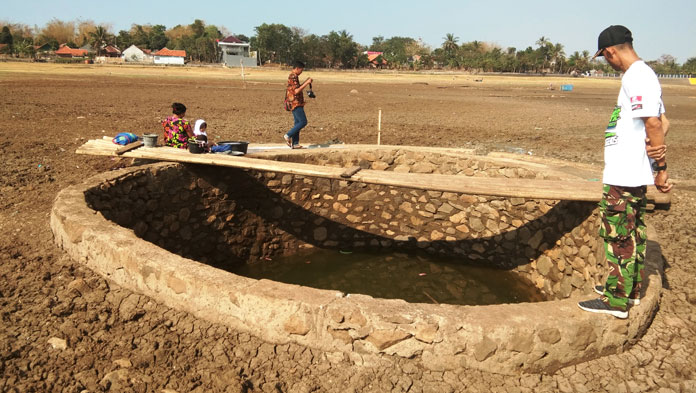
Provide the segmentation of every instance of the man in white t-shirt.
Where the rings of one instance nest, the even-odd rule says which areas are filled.
[[[610,271],[605,285],[595,287],[595,291],[601,294],[601,298],[580,302],[579,307],[586,311],[609,314],[619,318],[628,318],[627,306],[639,303],[647,238],[645,224],[646,186],[654,184],[660,192],[669,192],[672,186],[668,182],[667,167],[664,152],[664,139],[667,126],[663,124],[664,108],[660,84],[653,70],[639,58],[632,46],[633,39],[630,30],[623,26],[614,25],[607,28],[599,34],[597,56],[604,56],[606,61],[616,70],[624,73],[616,106],[605,131],[605,165],[603,175],[604,191],[600,206],[601,223],[599,233],[604,240],[605,252]],[[655,160],[652,168],[648,151]],[[663,154],[651,153],[661,149]],[[646,152],[646,139],[650,143]],[[653,180],[653,168],[657,173]]]

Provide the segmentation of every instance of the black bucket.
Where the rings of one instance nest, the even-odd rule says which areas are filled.
[[[200,144],[196,142],[189,141],[188,145],[188,149],[190,153],[197,154],[205,153],[205,148]]]
[[[230,151],[237,151],[246,154],[249,142],[241,141],[224,141],[216,143],[220,146],[225,146],[227,145],[231,147]]]

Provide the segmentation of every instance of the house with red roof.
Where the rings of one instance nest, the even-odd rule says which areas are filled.
[[[383,56],[383,52],[366,51],[364,54],[367,55],[370,66],[376,68],[381,68],[386,66],[387,65],[387,61],[385,60]]]
[[[155,64],[172,64],[183,65],[185,61],[186,54],[186,50],[171,50],[165,47],[161,49],[153,54]]]
[[[108,45],[103,48],[103,52],[106,57],[121,57],[121,51],[117,48],[111,45]]]
[[[221,62],[230,67],[238,67],[242,66],[247,67],[255,67],[258,65],[256,52],[250,52],[250,44],[241,40],[234,36],[229,36],[221,40],[218,40],[218,46],[220,47],[222,54]]]
[[[66,58],[83,57],[87,56],[87,50],[81,49],[75,49],[71,48],[66,44],[62,44],[59,48],[55,53],[58,57]]]

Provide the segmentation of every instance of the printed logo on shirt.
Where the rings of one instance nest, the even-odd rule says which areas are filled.
[[[618,144],[618,142],[619,136],[614,132],[605,132],[605,147],[612,146]]]
[[[642,96],[633,96],[635,97],[630,97],[630,99],[632,107],[632,111],[640,110],[643,109],[642,98]]]
[[[613,129],[616,127],[617,123],[620,118],[621,107],[617,105],[614,109],[611,116],[610,121],[607,127],[608,131],[609,129]]]

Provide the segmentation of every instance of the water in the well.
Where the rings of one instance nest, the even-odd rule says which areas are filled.
[[[379,298],[403,299],[413,303],[438,303],[464,305],[483,305],[543,301],[543,297],[535,288],[522,282],[515,273],[497,269],[468,265],[454,258],[400,253],[389,253],[341,252],[334,250],[317,250],[309,254],[301,254],[267,260],[245,265],[236,270],[236,274],[257,279],[263,278],[281,282],[323,289],[337,290],[349,294],[364,294]]]

